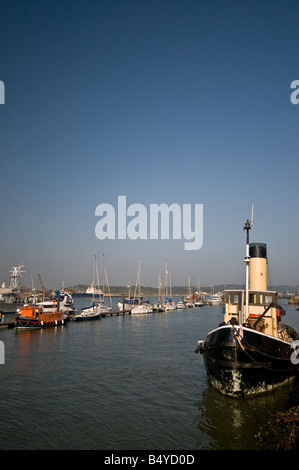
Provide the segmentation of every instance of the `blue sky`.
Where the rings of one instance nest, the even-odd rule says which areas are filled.
[[[46,287],[58,288],[63,280],[66,285],[92,282],[94,253],[100,259],[104,252],[109,283],[125,285],[136,280],[139,257],[142,261],[142,283],[156,286],[159,271],[164,272],[166,258],[175,284],[187,284],[188,274],[195,286],[199,274],[202,285],[244,283],[245,233],[242,229],[254,203],[254,222],[250,239],[267,243],[271,284],[299,285],[298,150],[299,106],[291,103],[291,81],[299,79],[298,53],[299,33],[298,23],[299,3],[292,1],[167,1],[17,1],[1,1],[0,10],[0,79],[5,83],[5,104],[0,106],[1,212],[0,282],[9,280],[9,269],[21,259],[25,262],[25,284],[30,285],[32,275],[37,286],[39,272]],[[153,203],[204,204],[203,245],[199,251],[184,251],[184,240],[99,240],[95,235],[96,222],[95,209],[101,203],[117,204],[118,195],[126,195],[128,204],[139,203],[148,208]]]

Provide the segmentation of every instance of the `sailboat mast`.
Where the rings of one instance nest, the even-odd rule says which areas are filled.
[[[108,280],[107,272],[106,270],[104,258],[104,254],[102,254],[102,262],[103,280],[103,303],[104,301],[105,293],[104,291],[105,287],[105,283],[106,281],[107,289],[107,294],[109,295],[110,301],[110,305],[112,308],[112,302],[110,288]]]
[[[161,272],[159,272],[158,279],[158,291],[159,299],[159,303],[162,303],[162,299],[161,284]]]
[[[141,275],[140,277],[141,267],[141,260],[139,257],[139,267],[136,281],[134,297],[135,299],[137,294],[138,296],[138,305],[140,305],[140,297],[141,293],[140,289]]]
[[[141,260],[139,257],[139,304],[140,304],[141,288]]]
[[[93,303],[95,299],[95,285],[96,269],[96,255],[94,255],[94,273],[93,288]]]
[[[167,299],[168,293],[168,286],[167,288],[168,282],[168,272],[167,261],[166,259],[165,268],[165,296]]]

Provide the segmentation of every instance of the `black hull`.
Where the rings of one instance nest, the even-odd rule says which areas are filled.
[[[293,381],[298,373],[299,365],[295,359],[294,348],[287,342],[245,327],[240,331],[239,327],[224,325],[210,332],[204,342],[198,346],[197,352],[202,352],[210,383],[225,395],[236,396],[242,396],[261,393]]]
[[[78,322],[79,321],[91,321],[101,319],[102,315],[103,314],[97,314],[99,315],[84,316],[80,317],[80,316],[75,317],[74,320]]]
[[[65,319],[61,320],[45,322],[42,322],[37,319],[23,317],[21,318],[17,318],[15,323],[15,327],[18,329],[38,329],[48,327],[58,326],[66,324],[65,323]]]

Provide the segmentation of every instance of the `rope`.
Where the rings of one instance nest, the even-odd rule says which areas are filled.
[[[241,348],[250,359],[252,361],[259,366],[268,370],[273,370],[279,372],[283,372],[295,370],[298,370],[298,366],[293,367],[286,369],[277,369],[272,367],[268,367],[257,361],[250,355],[244,346],[241,341],[243,341],[247,347],[249,347],[255,351],[266,357],[277,360],[289,361],[289,359],[275,357],[267,354],[252,346],[246,341],[245,341],[243,337],[242,339],[239,332],[232,324],[232,326],[235,332],[235,335],[234,335],[238,342]]]

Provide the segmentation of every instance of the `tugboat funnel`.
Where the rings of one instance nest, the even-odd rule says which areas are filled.
[[[262,243],[251,243],[249,246],[249,254],[250,258],[249,267],[249,290],[267,291],[267,248],[266,244]]]

